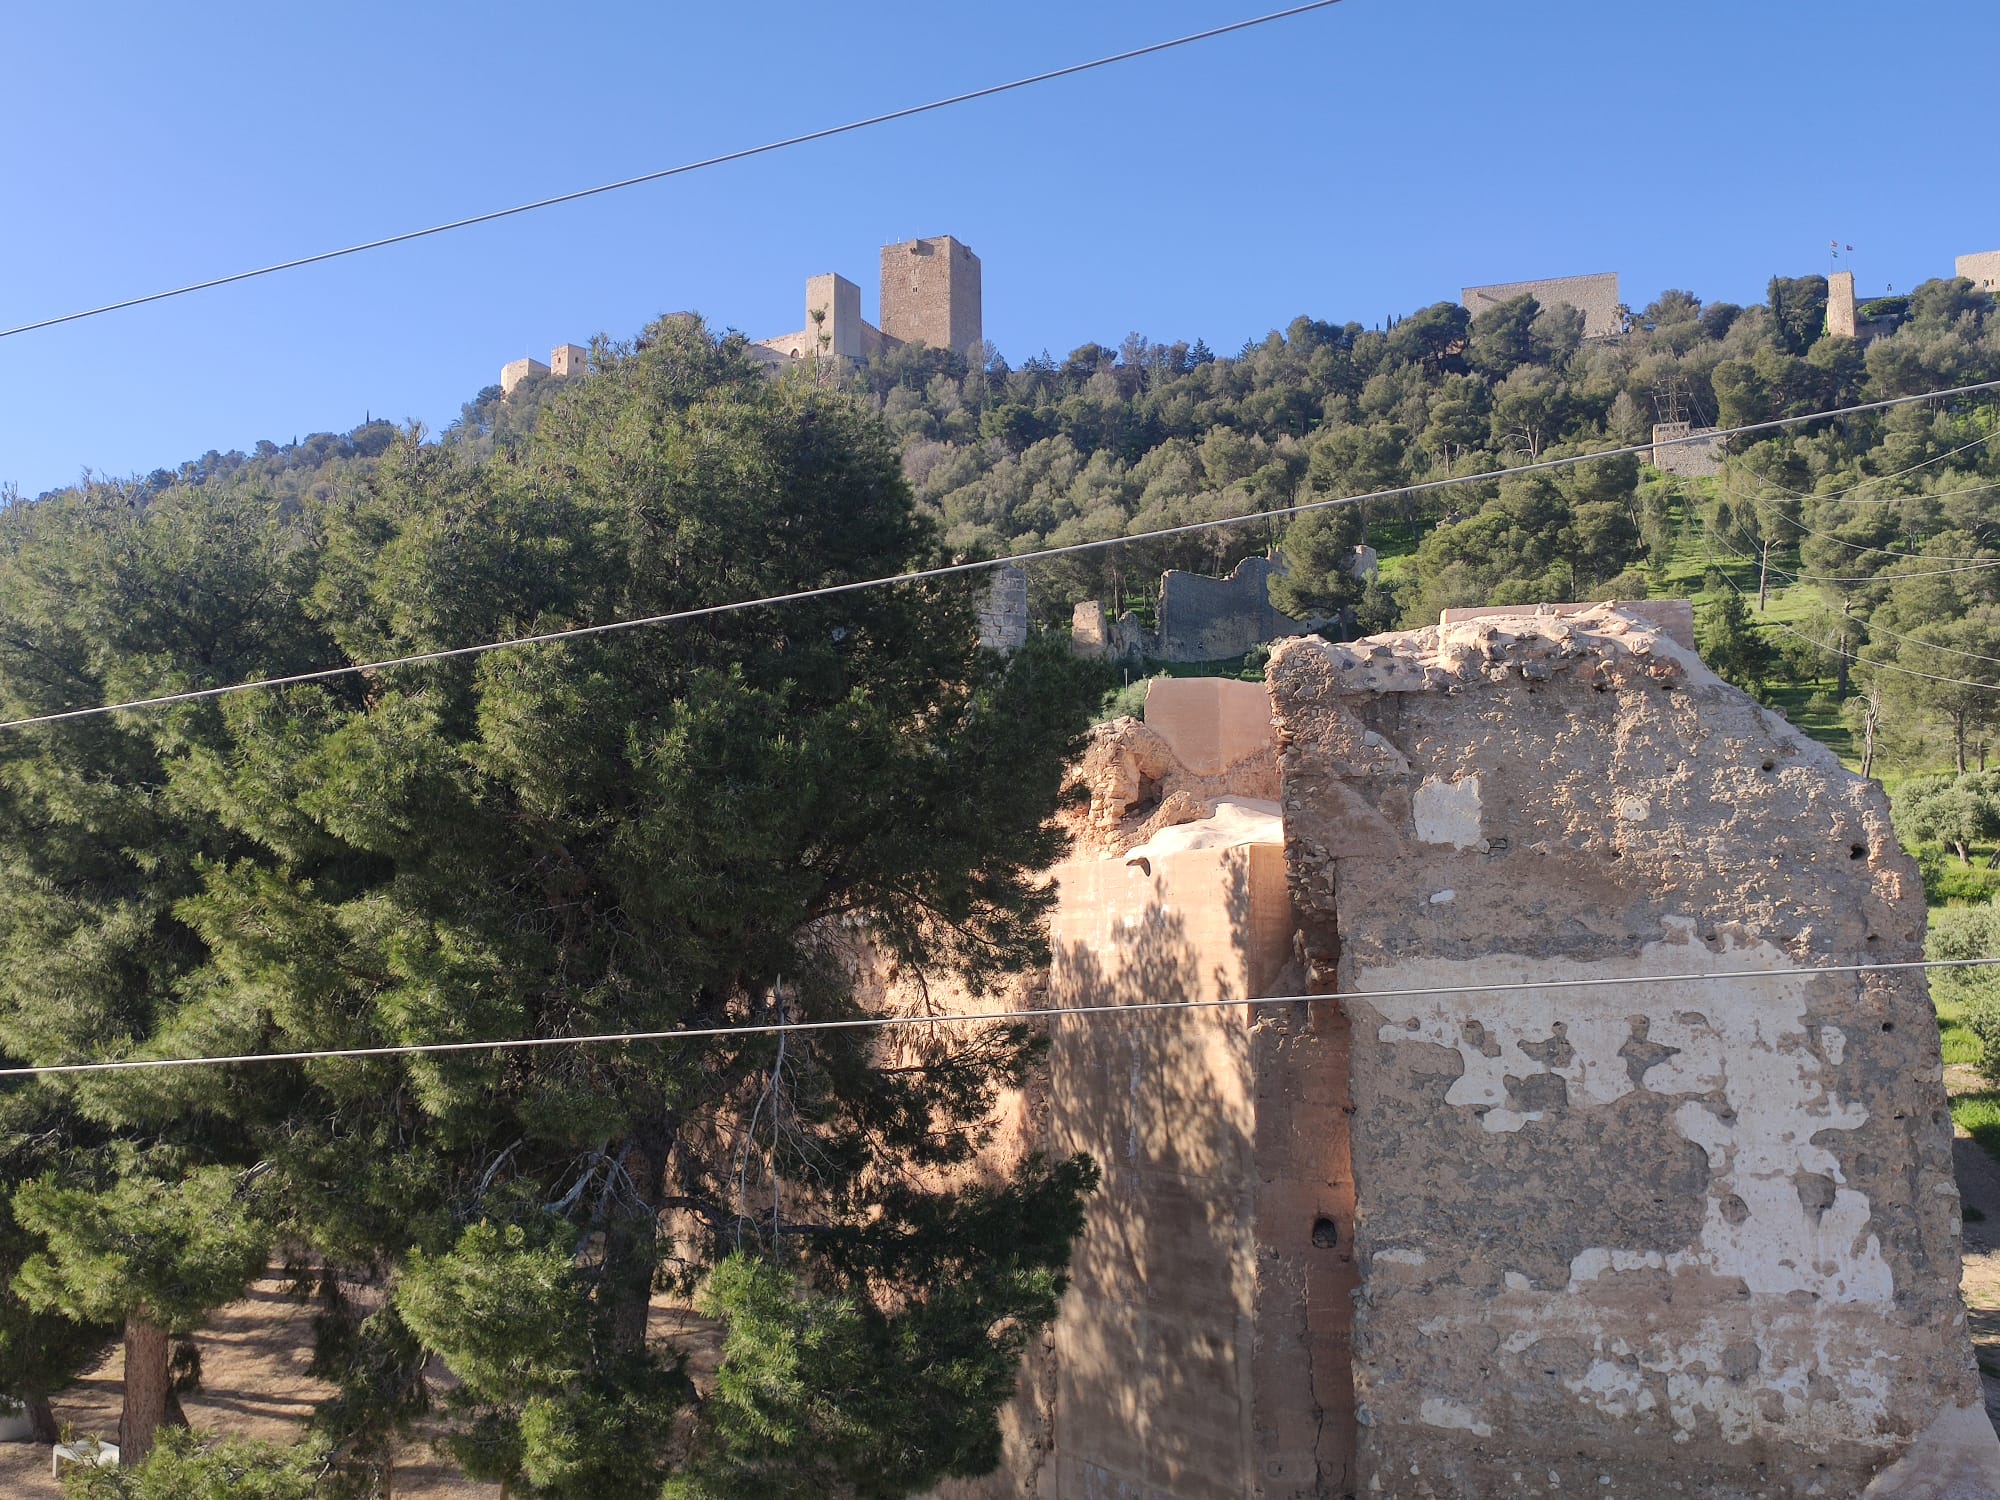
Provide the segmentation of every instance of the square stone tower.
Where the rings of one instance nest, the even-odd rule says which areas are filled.
[[[864,355],[859,286],[836,273],[827,273],[808,278],[806,285],[806,318],[801,356],[809,358],[816,354],[859,361]]]
[[[948,235],[884,246],[881,255],[881,330],[891,338],[908,343],[920,340],[931,347],[971,354],[983,339],[980,260],[969,248]]]
[[[1957,276],[1971,281],[1982,290],[1990,292],[2000,292],[2000,249],[1957,256],[1954,269]]]
[[[559,378],[581,377],[588,372],[588,350],[571,342],[554,347],[551,354],[550,371]]]

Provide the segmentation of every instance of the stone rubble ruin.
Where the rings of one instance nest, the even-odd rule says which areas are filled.
[[[1959,1291],[1960,1224],[1935,1023],[1920,970],[1743,978],[1743,973],[1920,959],[1925,912],[1918,874],[1895,840],[1881,789],[1707,670],[1674,632],[1614,607],[1477,617],[1345,644],[1295,638],[1275,648],[1267,683],[1156,681],[1142,722],[1101,725],[1076,772],[1089,792],[1054,923],[1053,1004],[1229,1001],[1189,1012],[1055,1018],[1040,1149],[1091,1152],[1104,1169],[1059,1319],[1023,1374],[1001,1472],[939,1496],[1304,1497],[2000,1497],[2000,1447],[1986,1418]]]

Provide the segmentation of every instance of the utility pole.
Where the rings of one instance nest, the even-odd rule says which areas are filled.
[[[1764,538],[1760,550],[1758,596],[1758,609],[1760,613],[1766,610],[1768,573],[1768,561],[1770,546],[1769,538]]]

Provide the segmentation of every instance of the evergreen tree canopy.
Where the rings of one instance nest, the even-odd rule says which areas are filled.
[[[850,959],[863,941],[911,971],[985,987],[1045,956],[1046,869],[1063,847],[1049,819],[1096,681],[1054,641],[1001,658],[976,646],[972,590],[957,580],[900,586],[101,720],[6,742],[9,938],[21,958],[0,1026],[10,1056],[344,1047],[845,1019],[865,1014]],[[220,1074],[122,1075],[34,1091],[48,1115],[76,1115],[71,1166],[16,1190],[14,1213],[45,1244],[14,1277],[26,1303],[98,1323],[140,1302],[164,1328],[231,1294],[269,1233],[339,1269],[387,1271],[397,1288],[392,1317],[329,1317],[352,1450],[383,1442],[396,1396],[364,1387],[414,1337],[461,1380],[446,1414],[467,1469],[542,1496],[651,1495],[696,1452],[730,1452],[728,1402],[695,1405],[678,1349],[648,1334],[647,1302],[657,1288],[695,1289],[737,1252],[766,1263],[808,1320],[821,1305],[899,1360],[817,1371],[803,1395],[836,1428],[879,1422],[914,1371],[934,1372],[922,1438],[900,1443],[895,1494],[989,1462],[1021,1338],[1051,1315],[1092,1168],[1030,1161],[978,1192],[962,1185],[999,1089],[1020,1081],[1037,1047],[1024,1028],[945,1027],[905,1066],[882,1067],[885,1041],[863,1031],[266,1065]],[[178,487],[135,509],[113,494],[79,497],[73,523],[131,565],[94,569],[38,535],[18,547],[1,670],[11,707],[111,697],[720,604],[918,567],[940,556],[879,423],[847,397],[769,381],[691,318],[669,319],[545,405],[533,433],[504,453],[398,439],[355,487],[256,512],[239,488]],[[153,1257],[180,1268],[189,1301],[166,1304],[135,1262],[116,1276],[129,1301],[100,1296],[95,1230],[180,1203],[187,1233]],[[877,1445],[854,1441],[767,1470],[765,1494],[885,1481]],[[737,1330],[726,1276],[710,1294],[730,1330],[723,1370],[773,1357],[756,1318]],[[108,1140],[117,1171],[91,1180],[85,1150]],[[34,848],[68,820],[78,832],[54,854]]]

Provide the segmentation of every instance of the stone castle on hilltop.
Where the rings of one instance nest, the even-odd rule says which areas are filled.
[[[1619,296],[1618,275],[1612,272],[1462,288],[1461,305],[1474,316],[1524,295],[1532,295],[1542,307],[1560,303],[1574,308],[1584,316],[1584,338],[1591,339],[1609,338],[1623,331],[1627,317]]]
[[[914,342],[973,356],[983,342],[982,263],[968,246],[948,234],[885,245],[880,252],[879,328],[862,317],[860,286],[832,271],[806,279],[804,328],[750,344],[750,355],[773,371],[813,358],[859,363]],[[1618,274],[1611,272],[1465,287],[1460,302],[1473,316],[1526,294],[1544,306],[1566,304],[1583,315],[1585,339],[1611,339],[1628,328],[1631,316],[1620,300]],[[1893,328],[1899,318],[1885,307],[1904,298],[1857,299],[1851,271],[1830,275],[1826,331],[1865,340]],[[588,350],[568,342],[553,349],[548,364],[529,357],[503,365],[500,383],[504,396],[534,377],[566,378],[587,373]],[[1718,459],[1698,442],[1705,430],[1671,422],[1655,435],[1669,461],[1660,466],[1679,472],[1711,472]],[[2000,292],[2000,250],[1957,256],[1954,271],[1986,292]]]
[[[832,271],[809,277],[805,289],[805,328],[751,344],[750,355],[773,370],[813,357],[859,363],[914,342],[973,356],[983,341],[981,263],[972,250],[949,234],[883,246],[880,261],[880,327],[862,318],[859,285]],[[567,342],[553,349],[548,364],[531,357],[504,364],[499,381],[504,396],[510,396],[523,382],[539,377],[569,378],[587,373],[588,350]]]
[[[883,246],[880,261],[880,328],[862,319],[859,286],[834,272],[819,274],[806,280],[804,329],[755,343],[751,353],[771,364],[818,357],[860,362],[914,342],[971,355],[983,341],[981,263],[971,249],[948,234]]]

